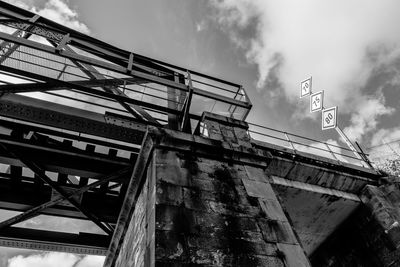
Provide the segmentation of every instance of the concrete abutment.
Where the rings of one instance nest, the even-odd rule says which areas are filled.
[[[324,260],[336,257],[333,244],[327,236],[337,236],[337,226],[347,224],[361,210],[373,210],[390,201],[377,192],[376,174],[363,169],[359,169],[309,155],[269,146],[260,148],[263,144],[255,143],[248,137],[246,124],[232,119],[207,113],[202,119],[202,125],[197,129],[198,136],[175,131],[150,127],[144,140],[120,215],[116,230],[111,243],[105,266],[288,266],[292,267],[311,266],[309,255],[314,266],[342,266],[319,260],[321,255]],[[381,216],[369,217],[369,221],[382,227],[370,232],[378,235],[379,231],[391,236],[392,247],[397,245],[396,219],[389,221],[385,214],[394,212],[398,207],[384,208]],[[314,235],[321,238],[317,243],[309,238]],[[357,227],[353,234],[361,233]],[[285,208],[285,203],[293,205]],[[359,198],[364,191],[364,198]],[[344,238],[341,242],[349,243]]]
[[[251,149],[246,124],[226,118],[226,125],[217,121],[203,119],[203,123],[213,140],[154,128],[149,133],[143,147],[149,150],[141,159],[147,171],[142,173],[142,179],[133,180],[129,192],[137,194],[135,198],[127,196],[124,203],[125,209],[132,209],[118,221],[120,235],[114,235],[113,242],[105,266],[276,266],[305,267],[310,265],[280,201],[271,186],[270,179],[264,171],[270,157],[256,153]],[[136,167],[134,175],[140,171]]]

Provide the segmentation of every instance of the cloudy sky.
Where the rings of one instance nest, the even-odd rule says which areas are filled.
[[[10,2],[127,50],[238,83],[243,85],[255,106],[248,117],[249,121],[301,135],[344,145],[335,130],[321,131],[321,114],[309,114],[308,99],[299,99],[300,81],[313,76],[313,91],[325,90],[325,107],[339,106],[339,125],[353,141],[358,141],[364,148],[380,146],[384,143],[390,143],[393,150],[399,149],[396,140],[400,139],[399,110],[400,80],[400,33],[398,29],[400,4],[399,0],[340,0],[332,1],[310,0],[293,1],[283,0],[212,0],[208,1],[184,0],[153,0],[149,1],[123,0],[106,1],[94,0],[11,0]],[[34,254],[28,257],[10,253],[4,249],[2,265],[7,266],[46,266],[37,262],[50,262],[56,258],[64,258],[66,266],[101,266],[100,260],[96,258],[89,259],[65,254]]]

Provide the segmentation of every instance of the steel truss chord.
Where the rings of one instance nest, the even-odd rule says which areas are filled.
[[[103,97],[117,101],[122,101],[129,104],[140,105],[147,108],[168,113],[175,114],[180,114],[179,110],[174,109],[147,102],[145,102],[124,96],[92,89],[88,87],[63,81],[33,73],[5,66],[0,64],[0,69],[8,72],[12,72],[17,74],[31,78],[56,84],[80,91],[84,92],[89,93]]]
[[[87,64],[100,67],[112,71],[129,75],[165,86],[173,88],[177,90],[184,91],[188,90],[186,85],[164,78],[138,71],[128,71],[127,67],[123,67],[118,65],[95,59],[84,56],[66,51],[61,51],[57,53],[55,48],[32,41],[19,38],[0,32],[0,39],[1,39],[20,44],[31,48],[36,49],[52,54],[56,54],[65,58]],[[205,90],[199,88],[193,87],[193,93],[196,95],[212,99],[247,109],[251,109],[251,104],[247,102],[244,102]],[[138,101],[137,105],[149,104],[150,103]],[[175,111],[174,114],[179,113],[179,111]],[[46,77],[49,81],[52,78]],[[40,79],[43,80],[44,76]]]
[[[89,185],[84,186],[70,193],[67,193],[67,197],[60,195],[49,201],[26,211],[21,214],[15,216],[0,223],[0,230],[31,218],[37,216],[40,212],[61,202],[67,199],[68,200],[77,195],[83,194],[83,193],[96,187],[118,179],[121,179],[130,173],[131,168],[125,168],[121,170],[109,175],[104,176],[97,181]]]
[[[189,116],[190,111],[191,103],[193,95],[193,90],[192,81],[191,77],[190,72],[187,72],[188,86],[188,94],[182,110],[182,113],[181,118],[182,116],[181,127],[182,131],[186,132],[191,133],[190,120],[190,114]]]
[[[147,120],[156,125],[162,125],[156,120],[142,108],[140,106],[132,104],[131,103],[132,107],[126,103],[121,100],[117,100],[117,102],[136,118],[143,121]],[[75,60],[71,61],[77,66],[92,80],[102,80],[107,81],[103,74],[102,74],[89,64],[81,63]],[[54,41],[49,42],[59,51],[63,49],[71,53],[78,54],[67,45],[68,41],[70,38],[68,33],[63,39],[64,42],[61,42],[57,45]],[[107,92],[126,97],[129,97],[125,93],[121,92],[115,85],[109,87],[107,86],[101,86],[102,89]]]
[[[3,85],[0,85],[0,93],[14,93],[35,92],[39,92],[61,90],[71,90],[71,88],[50,82],[42,82],[38,83],[23,83],[13,84],[11,83]],[[108,79],[86,80],[82,80],[68,81],[71,83],[82,86],[89,87],[95,87],[100,86],[106,82],[112,84],[116,86],[121,85],[125,82],[127,84],[137,84],[143,82],[133,78],[127,78],[123,81],[118,79]],[[8,75],[8,72],[3,74]]]
[[[30,229],[19,227],[9,227],[1,231],[0,240],[0,246],[38,250],[53,251],[66,252],[80,254],[101,255],[105,255],[106,253],[109,242],[109,236],[99,234],[83,233],[76,234],[72,233],[66,233],[44,230]]]
[[[4,41],[0,44],[0,48],[1,54],[4,50],[4,54],[0,55],[0,64],[4,62],[8,57],[16,51],[20,45],[16,43],[12,43],[5,41]],[[13,36],[22,38],[27,39],[33,34],[29,32],[28,31],[34,26],[30,24],[25,24],[22,28],[17,30],[11,35]],[[38,15],[36,15],[29,19],[29,22],[34,23],[41,17]]]
[[[0,144],[0,148],[1,148],[14,157],[19,159],[26,166],[39,178],[49,185],[62,196],[66,199],[76,208],[103,230],[106,234],[113,235],[113,227],[107,223],[103,223],[97,216],[93,214],[85,208],[80,205],[77,201],[69,197],[67,192],[59,186],[48,177],[42,169],[35,163],[25,159],[22,155],[20,155],[14,151],[10,151],[4,144]]]

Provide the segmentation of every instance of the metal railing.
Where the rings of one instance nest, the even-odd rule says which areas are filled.
[[[296,151],[309,153],[338,161],[352,164],[368,168],[368,164],[354,155],[351,149],[334,144],[310,138],[305,137],[295,134],[252,123],[248,122],[249,126],[249,133],[251,138],[258,141],[265,142],[280,146],[292,150],[294,154]]]
[[[182,83],[187,86],[189,84],[188,75],[189,71],[184,72],[180,69],[171,69],[176,76],[180,75],[185,78],[180,81],[173,81],[178,85],[169,89],[175,91],[176,96],[175,100],[168,96],[168,87],[153,81],[140,80],[136,80],[130,75],[121,73],[97,66],[91,66],[91,68],[86,68],[81,64],[77,64],[71,60],[56,54],[53,54],[22,45],[18,45],[17,49],[12,53],[2,60],[2,65],[60,81],[85,85],[84,81],[90,82],[94,81],[90,76],[100,76],[103,78],[95,80],[99,84],[87,86],[99,90],[102,88],[112,87],[122,92],[131,99],[140,99],[141,102],[154,104],[154,108],[149,109],[154,113],[161,113],[155,118],[165,122],[166,116],[157,110],[157,106],[175,109],[177,112],[181,112],[188,95],[187,91],[182,88]],[[193,88],[193,103],[190,107],[189,113],[199,117],[203,111],[208,111],[242,120],[245,119],[251,107],[250,102],[245,92],[241,86],[215,78],[195,72],[191,73]],[[71,101],[75,101],[90,105],[88,102],[93,103],[94,99],[89,97],[87,93],[82,99],[84,93],[80,92],[82,97],[78,98],[64,93],[58,93],[58,98],[64,95]],[[110,106],[114,110],[119,108],[118,103],[110,98],[97,101],[103,101],[102,106]],[[16,43],[7,42],[13,45],[3,48],[2,52],[5,53]],[[98,110],[99,105],[93,104],[97,108]],[[120,112],[125,112],[122,108]]]

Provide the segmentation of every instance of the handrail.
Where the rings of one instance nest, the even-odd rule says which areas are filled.
[[[341,162],[350,162],[347,160],[351,160],[351,164],[355,162],[364,167],[366,166],[364,161],[356,157],[351,154],[344,154],[343,151],[348,152],[354,152],[346,147],[343,147],[318,140],[279,130],[249,122],[247,122],[250,127],[248,131],[250,136],[253,140],[257,140],[257,138],[253,137],[252,134],[261,136],[277,140],[278,142],[282,142],[287,143],[289,148],[292,149],[295,154],[299,151],[300,152],[304,152],[321,155],[318,153],[314,153],[309,149],[313,150],[313,149],[327,153],[327,155],[331,155],[334,160]],[[265,132],[255,130],[256,127],[270,131],[278,134],[282,136],[272,135]],[[291,137],[294,137],[305,141],[294,140]],[[317,146],[319,144],[324,145],[325,148]],[[306,142],[307,141],[312,142],[311,144]]]
[[[170,77],[156,77],[153,75],[138,71],[125,72],[117,65],[106,62],[101,62],[95,58],[90,58],[84,55],[70,54],[68,51],[54,52],[52,48],[48,46],[28,40],[16,39],[6,34],[0,32],[1,40],[18,45],[15,51],[18,55],[10,55],[7,59],[23,62],[29,66],[36,66],[53,72],[45,73],[45,77],[49,75],[56,79],[71,83],[70,79],[74,77],[80,79],[91,79],[88,77],[84,77],[84,73],[98,74],[88,69],[82,69],[81,67],[71,63],[75,61],[81,64],[87,64],[95,67],[102,76],[105,77],[104,86],[111,85],[117,87],[123,91],[127,90],[145,95],[155,100],[159,99],[167,102],[175,102],[180,105],[184,103],[177,102],[164,96],[158,94],[166,94],[167,90],[162,91],[156,86],[159,85],[181,91],[187,92],[187,79],[183,85],[182,81],[171,80]],[[193,88],[193,92],[196,97],[215,100],[217,103],[228,104],[244,108],[244,110],[234,115],[239,119],[244,120],[251,106],[245,91],[240,86],[195,72],[198,79],[198,86]],[[125,84],[134,84],[134,82],[127,81],[133,78],[146,81],[147,85],[141,84],[136,86],[142,86],[151,90],[156,93],[151,94],[135,88],[126,87]],[[236,89],[239,91],[240,99],[233,97],[227,96],[226,91],[235,94]],[[178,71],[170,70],[176,75],[186,76]],[[107,79],[112,79],[111,84],[107,84]],[[220,110],[220,112],[226,112],[226,110]]]
[[[276,132],[282,133],[282,134],[286,133],[292,136],[310,141],[317,142],[315,143],[327,144],[327,145],[335,147],[352,152],[352,150],[348,148],[339,146],[332,144],[327,143],[319,140],[306,137],[302,136],[292,133],[290,133],[279,130],[265,126],[256,124],[255,123],[247,122],[250,126],[251,125],[269,130]],[[261,134],[260,132],[259,134]]]

